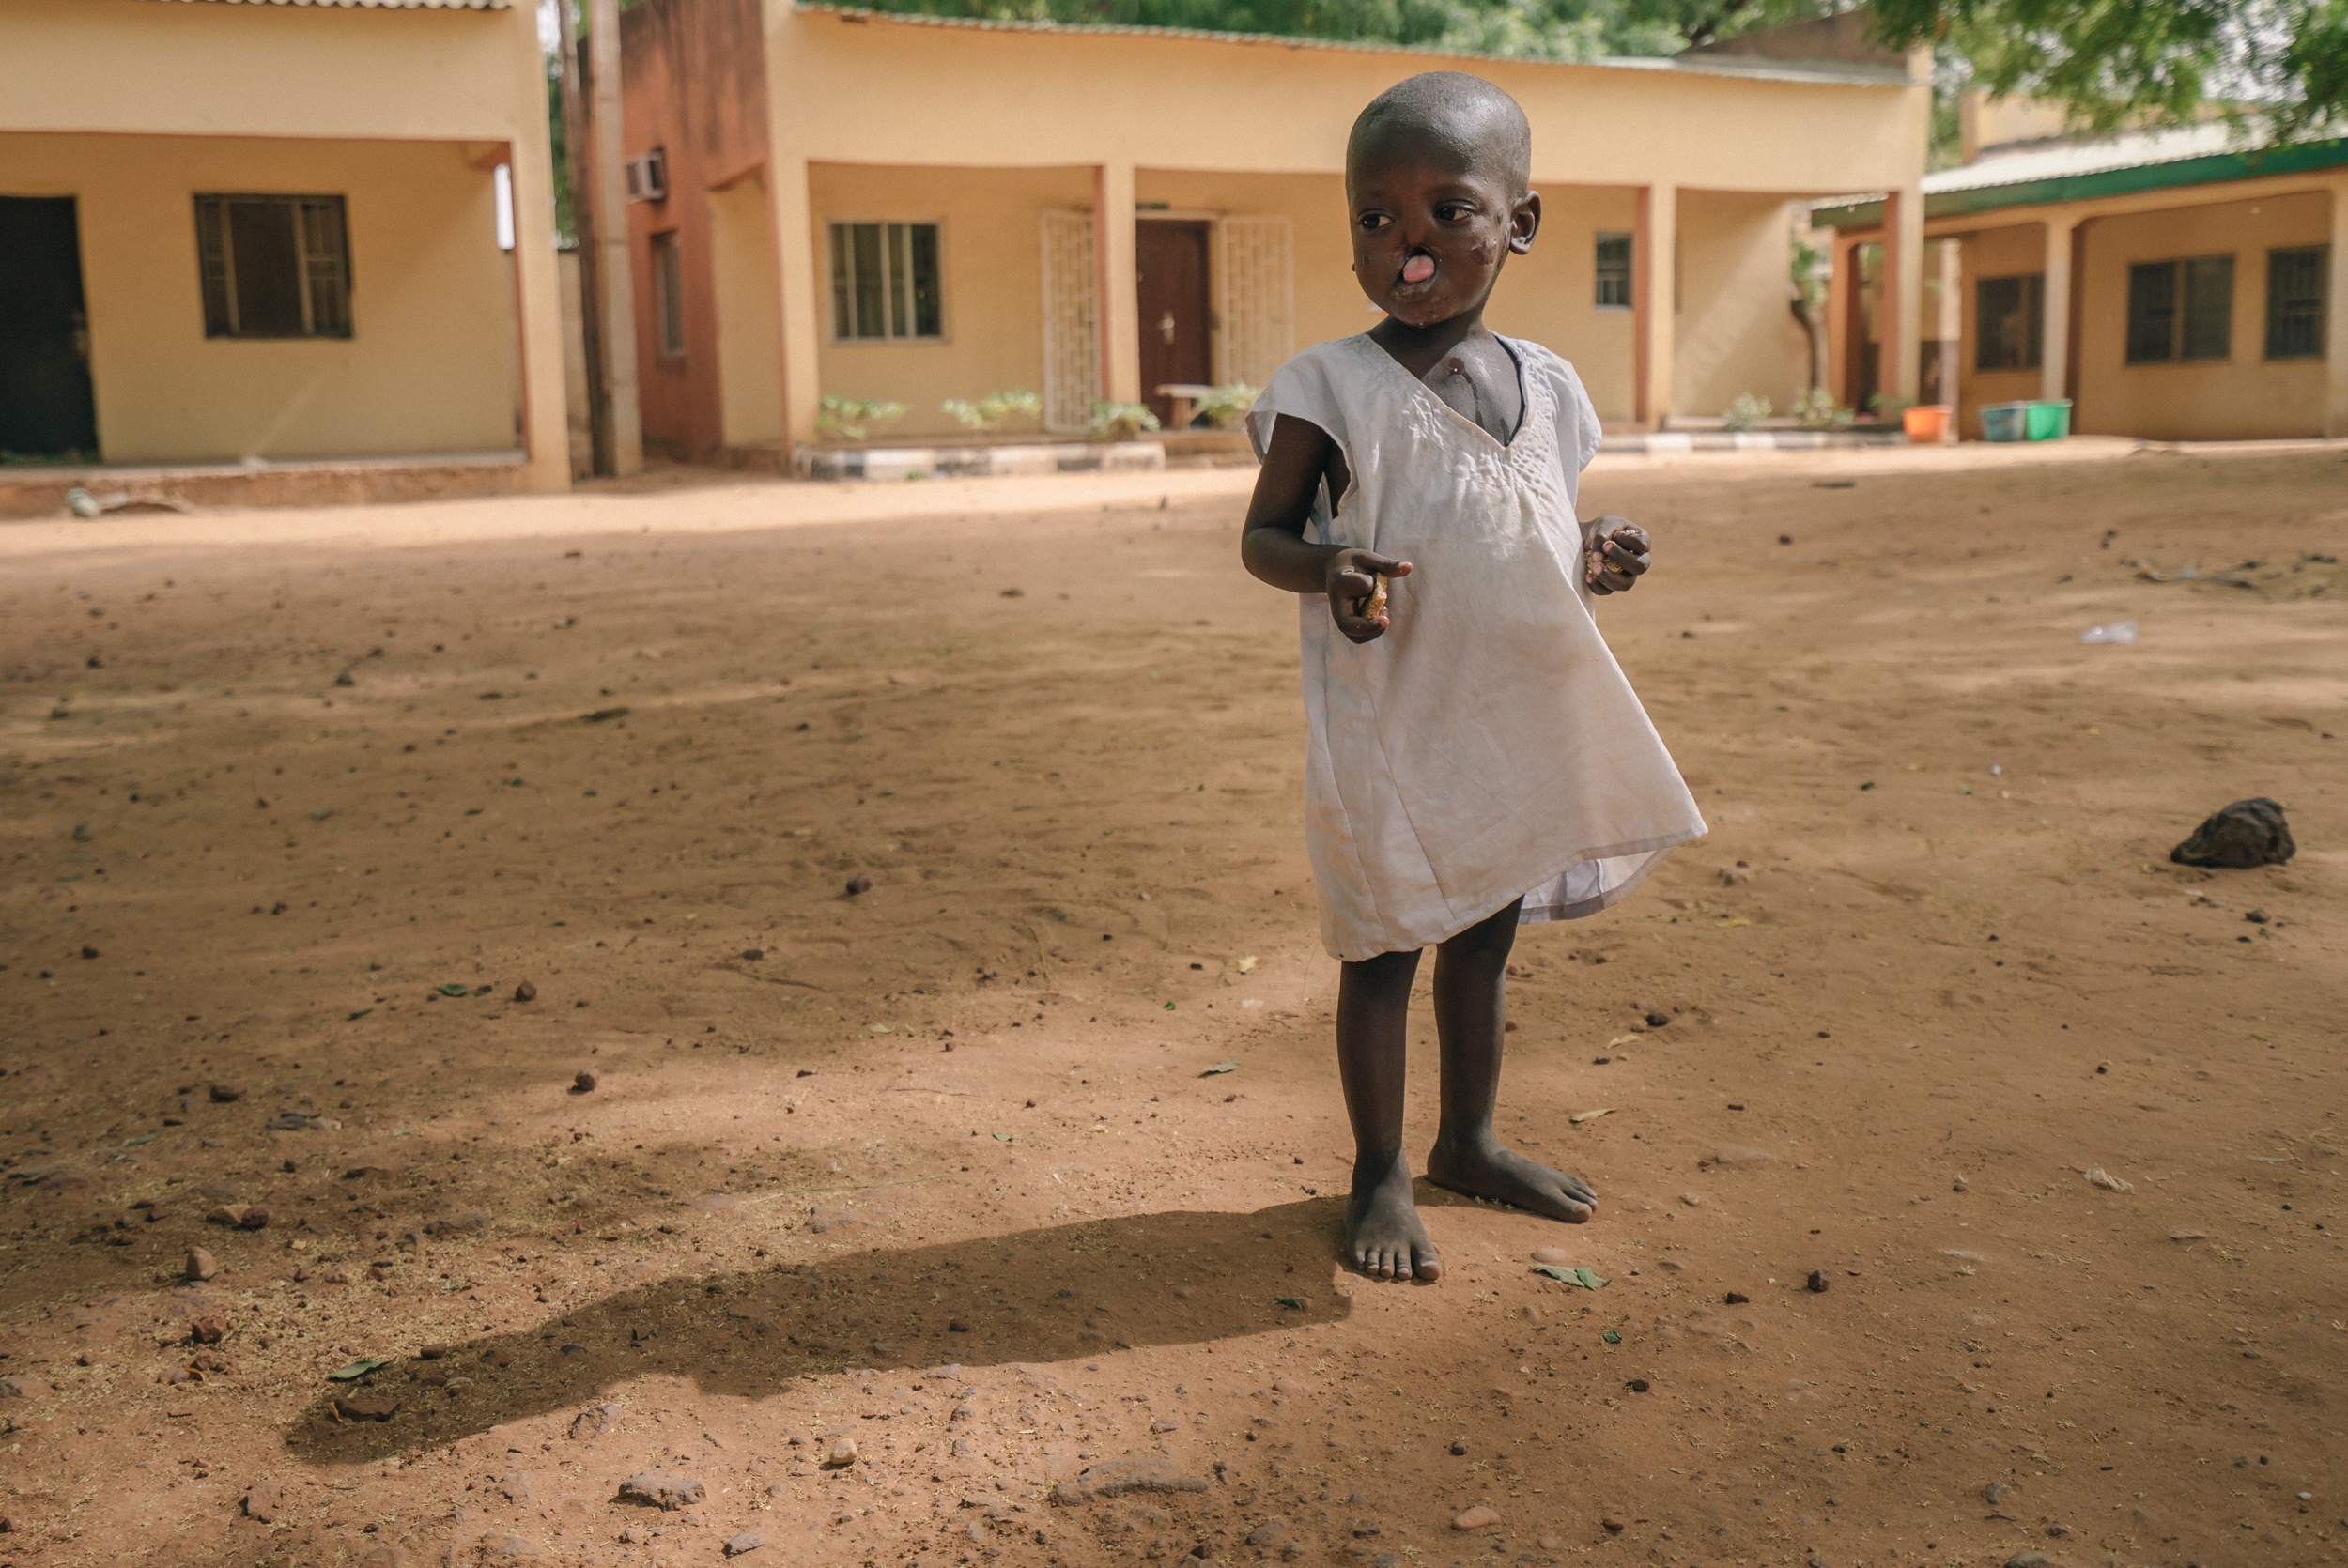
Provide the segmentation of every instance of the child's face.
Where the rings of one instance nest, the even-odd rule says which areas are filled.
[[[1455,147],[1398,127],[1363,147],[1348,176],[1355,271],[1367,299],[1394,317],[1413,327],[1429,327],[1484,306],[1508,254],[1529,252],[1541,214],[1537,192],[1516,193],[1492,171],[1493,159],[1477,160]]]

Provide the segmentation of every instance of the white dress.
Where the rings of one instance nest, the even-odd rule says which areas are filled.
[[[1247,419],[1259,458],[1282,413],[1321,427],[1342,451],[1352,486],[1334,510],[1324,485],[1306,537],[1412,561],[1413,573],[1390,581],[1389,630],[1360,647],[1336,633],[1324,596],[1301,597],[1302,688],[1307,715],[1306,831],[1328,952],[1344,961],[1420,948],[1447,939],[1522,897],[1524,923],[1592,915],[1624,899],[1674,846],[1706,832],[1699,809],[1598,629],[1584,576],[1585,542],[1575,508],[1579,475],[1598,449],[1599,422],[1571,366],[1537,344],[1503,339],[1519,365],[1524,413],[1514,440],[1505,444],[1453,408],[1366,335],[1320,344],[1276,371]]]

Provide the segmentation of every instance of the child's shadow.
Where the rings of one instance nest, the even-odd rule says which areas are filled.
[[[287,1446],[312,1462],[349,1463],[456,1441],[497,1425],[596,1402],[631,1377],[649,1373],[691,1376],[704,1392],[766,1396],[797,1376],[851,1370],[1088,1360],[1129,1348],[1216,1342],[1347,1318],[1352,1301],[1332,1290],[1329,1271],[1342,1235],[1342,1202],[1323,1198],[1243,1214],[1175,1211],[1074,1223],[1010,1236],[890,1251],[866,1246],[851,1228],[848,1246],[823,1261],[749,1272],[672,1277],[620,1288],[526,1330],[471,1338],[425,1361],[410,1347],[389,1366],[325,1391],[286,1428]],[[389,1419],[367,1419],[396,1401]]]

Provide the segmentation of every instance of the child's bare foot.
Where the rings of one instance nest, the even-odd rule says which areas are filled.
[[[1569,1222],[1583,1222],[1594,1214],[1596,1192],[1578,1177],[1551,1168],[1506,1148],[1488,1134],[1472,1144],[1457,1145],[1439,1141],[1429,1156],[1428,1177],[1435,1184],[1465,1195],[1494,1200]]]
[[[1439,1279],[1442,1264],[1416,1211],[1408,1165],[1398,1157],[1387,1172],[1375,1176],[1357,1172],[1347,1207],[1348,1260],[1357,1271],[1382,1280]]]

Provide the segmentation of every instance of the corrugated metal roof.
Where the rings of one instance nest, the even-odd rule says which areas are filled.
[[[511,0],[173,0],[173,3],[207,3],[312,7],[323,8],[365,8],[502,10],[510,8]]]
[[[1974,162],[1924,175],[1921,187],[1927,193],[2009,185],[2170,162],[2232,151],[2247,153],[2260,145],[2257,135],[2216,122],[2074,142],[2061,141],[1985,154]]]
[[[1084,23],[962,17],[890,11],[802,0],[793,8],[799,14],[828,14],[850,20],[881,22],[899,25],[1030,33],[1151,37],[1299,49],[1389,54],[1517,65],[1636,69],[1670,73],[1818,85],[1905,87],[1913,85],[1903,69],[1854,63],[1778,61],[1753,56],[1608,56],[1583,62],[1499,55],[1435,46],[1136,24]]]

